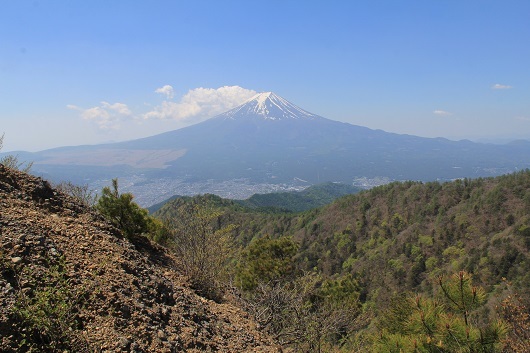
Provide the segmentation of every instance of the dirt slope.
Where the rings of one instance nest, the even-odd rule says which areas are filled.
[[[55,345],[62,350],[122,352],[173,352],[177,351],[258,352],[276,352],[280,350],[270,338],[257,330],[255,323],[241,310],[229,304],[218,304],[197,295],[188,287],[184,278],[178,273],[178,261],[160,247],[144,239],[131,241],[119,237],[119,233],[99,216],[67,196],[52,189],[46,181],[0,166],[0,351],[11,352],[28,350],[31,345],[36,349]],[[54,323],[54,316],[48,313],[45,319],[52,322],[51,334],[47,334],[43,322],[31,325],[21,319],[20,312],[26,308],[37,313],[40,308],[60,308],[60,304],[65,302],[75,310]],[[61,338],[66,342],[63,346],[52,340]],[[45,301],[42,292],[50,293]],[[62,328],[65,333],[56,333]]]

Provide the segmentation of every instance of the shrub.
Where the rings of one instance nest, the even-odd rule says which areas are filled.
[[[26,268],[23,273],[15,273],[19,283],[22,276],[31,286],[32,291],[25,291],[31,287],[18,288],[17,299],[12,313],[18,318],[19,347],[20,351],[66,351],[89,352],[88,343],[81,333],[78,312],[82,308],[84,299],[89,291],[83,287],[73,287],[71,282],[67,275],[65,261],[62,257],[57,263],[49,265],[44,272],[35,273]]]
[[[130,237],[146,233],[149,229],[149,222],[148,211],[138,206],[133,200],[134,196],[130,193],[126,193],[120,194],[118,190],[118,179],[112,179],[112,189],[108,187],[103,188],[102,193],[98,200],[96,207],[103,216],[121,230],[126,237]]]
[[[192,202],[181,205],[177,217],[166,220],[171,233],[171,240],[172,246],[182,262],[184,273],[189,277],[194,288],[201,294],[211,299],[220,300],[222,295],[222,286],[227,279],[228,273],[227,265],[232,253],[233,246],[232,233],[236,226],[230,225],[219,228],[218,223],[221,213],[210,206],[202,206]]]
[[[500,307],[502,316],[509,326],[509,331],[504,341],[504,352],[515,353],[521,353],[530,352],[530,315],[527,307],[521,297],[516,294],[511,294],[503,300]]]
[[[8,155],[1,158],[0,159],[0,164],[4,165],[6,167],[13,169],[19,170],[27,173],[31,170],[33,163],[34,162],[27,162],[19,161],[18,156],[14,155]],[[2,136],[0,136],[0,151],[2,150],[3,146],[4,133]]]
[[[88,184],[81,185],[77,185],[70,182],[62,182],[56,185],[56,189],[77,199],[79,202],[88,207],[92,207],[96,204],[97,196],[94,191],[89,188]]]
[[[310,272],[283,284],[277,281],[271,281],[267,283],[260,283],[253,292],[247,304],[259,324],[282,344],[293,348],[295,352],[322,352],[325,348],[338,347],[359,325],[360,306],[359,301],[359,288],[356,280],[349,275],[336,279],[323,280],[319,274]]]

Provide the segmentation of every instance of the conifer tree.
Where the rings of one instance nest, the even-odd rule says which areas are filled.
[[[236,269],[236,282],[238,286],[244,290],[252,290],[256,288],[259,283],[266,283],[272,281],[278,281],[280,282],[292,280],[295,273],[295,266],[293,258],[298,250],[298,245],[289,237],[271,238],[269,235],[255,240],[242,252],[240,260]]]
[[[448,278],[438,277],[438,284],[440,291],[440,298],[426,298],[419,295],[396,301],[388,312],[383,314],[380,336],[375,343],[373,352],[396,352],[471,353],[486,352],[490,353],[501,352],[502,346],[502,339],[506,333],[506,325],[497,319],[483,325],[478,325],[474,319],[474,311],[482,306],[485,302],[485,293],[483,289],[473,286],[471,280],[471,276],[467,273],[462,271]]]
[[[123,232],[126,237],[130,237],[147,232],[149,228],[149,222],[148,211],[138,206],[133,200],[134,196],[130,193],[124,193],[120,194],[118,188],[118,178],[112,180],[112,189],[108,187],[103,188],[102,193],[98,200],[96,207],[100,212],[104,216],[112,223]]]

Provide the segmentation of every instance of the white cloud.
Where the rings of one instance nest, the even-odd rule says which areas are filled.
[[[87,109],[71,104],[65,106],[69,109],[79,111],[82,119],[93,122],[102,130],[111,130],[120,128],[120,124],[127,120],[136,120],[137,123],[145,119],[174,120],[187,123],[194,123],[224,112],[241,104],[258,93],[254,90],[250,90],[237,86],[225,86],[216,89],[210,88],[198,88],[190,90],[177,102],[166,100],[153,108],[148,104],[143,104],[151,110],[143,114],[139,112],[132,112],[126,104],[117,102],[113,103],[102,101],[99,105]],[[173,89],[170,85],[166,85],[154,91],[169,98],[173,96]]]
[[[165,95],[167,98],[168,99],[172,99],[174,95],[174,90],[172,86],[170,85],[164,85],[164,86],[155,90],[155,93],[157,93]]]
[[[442,110],[435,110],[434,109],[433,114],[440,116],[449,116],[453,115],[452,113]]]
[[[121,115],[131,115],[131,111],[129,109],[126,104],[120,103],[116,103],[112,104],[102,101],[104,102],[101,102],[103,108],[107,109],[108,110],[112,110]]]
[[[254,90],[250,90],[237,86],[225,86],[216,89],[210,88],[198,88],[190,90],[182,97],[178,103],[169,101],[165,101],[143,116],[146,119],[170,119],[189,122],[202,120],[224,112],[241,104],[258,93]]]
[[[512,88],[512,86],[500,84],[498,83],[493,85],[492,84],[491,89],[497,90],[501,90],[510,89]]]
[[[521,121],[530,122],[530,117],[520,116],[518,116],[514,119]]]
[[[100,106],[84,109],[74,105],[67,105],[68,109],[76,110],[81,112],[81,117],[85,120],[94,122],[100,129],[104,130],[115,129],[119,128],[121,120],[128,117],[132,114],[126,104],[118,103],[111,104],[107,102],[103,101]]]
[[[75,105],[67,104],[69,105],[66,105],[67,108],[73,110],[81,111],[84,109],[80,107]]]
[[[84,110],[81,115],[82,115],[83,119],[87,120],[100,121],[109,120],[110,116],[110,114],[108,111],[101,107],[95,107]]]

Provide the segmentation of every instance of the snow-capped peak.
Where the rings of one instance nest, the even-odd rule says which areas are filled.
[[[274,93],[271,92],[263,92],[265,93],[260,93],[249,99],[249,101],[256,100],[257,100],[258,104],[260,105],[264,104],[269,97]]]
[[[308,119],[312,120],[320,117],[314,114],[308,112],[289,102],[283,98],[271,92],[264,92],[254,96],[241,105],[219,116],[228,119],[239,120],[237,119],[259,118],[269,120],[298,119]]]

